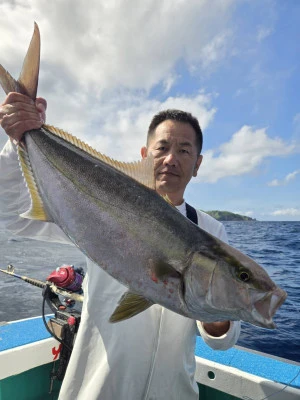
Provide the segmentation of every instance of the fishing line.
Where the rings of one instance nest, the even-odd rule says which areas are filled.
[[[295,377],[281,389],[277,391],[276,391],[269,395],[259,400],[264,400],[268,399],[276,394],[278,394],[282,392],[288,387],[289,387],[294,380],[300,375],[300,367],[299,370]],[[255,400],[252,398],[247,396],[243,396],[243,400]]]
[[[295,377],[281,389],[262,399],[260,400],[265,400],[269,398],[274,395],[284,391],[287,387],[289,387],[294,380],[300,375],[300,367],[299,370]]]

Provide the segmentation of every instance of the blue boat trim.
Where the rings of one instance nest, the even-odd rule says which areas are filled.
[[[201,337],[197,336],[195,355],[223,365],[233,367],[254,375],[273,381],[294,387],[300,390],[300,364],[287,360],[283,361],[280,359],[264,354],[260,354],[257,352],[247,351],[237,347],[224,351],[219,351],[213,350],[205,344]]]
[[[0,352],[11,349],[38,341],[50,338],[51,336],[45,327],[43,321],[41,317],[36,318],[23,320],[16,322],[7,324],[0,326]],[[46,317],[46,320],[50,318],[51,317]]]
[[[256,352],[248,351],[237,347],[224,351],[217,351],[210,348],[203,342],[202,338],[198,336],[196,342],[195,355],[223,365],[236,368],[247,373],[262,377],[263,378],[300,389],[300,364],[287,360],[281,359]],[[41,317],[28,319],[6,324],[0,326],[0,352],[40,341],[51,337],[47,330],[45,329],[43,321]],[[51,318],[48,315],[47,319]]]

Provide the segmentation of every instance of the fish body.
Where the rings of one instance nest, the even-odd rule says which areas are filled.
[[[153,162],[151,156],[140,162],[129,164],[117,162],[97,152],[79,140],[59,129],[44,125],[41,129],[28,132],[24,135],[25,145],[19,147],[20,161],[32,200],[32,208],[22,216],[52,222],[58,225],[84,254],[113,277],[130,289],[121,299],[119,305],[112,315],[110,321],[115,322],[131,317],[157,303],[175,312],[190,318],[209,322],[224,320],[243,320],[259,326],[275,328],[272,317],[286,297],[286,293],[271,280],[266,271],[247,256],[206,232],[188,220],[154,190]],[[15,80],[0,66],[0,80],[5,91],[21,91],[35,98],[39,65],[39,35],[37,25],[27,54],[19,81]]]

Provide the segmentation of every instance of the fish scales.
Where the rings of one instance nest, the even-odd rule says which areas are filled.
[[[120,300],[119,305],[110,318],[111,323],[132,317],[156,302],[182,315],[207,322],[240,319],[262,327],[274,328],[273,316],[286,297],[286,293],[271,280],[265,270],[247,256],[204,231],[184,217],[153,190],[153,167],[150,156],[141,163],[129,164],[114,161],[92,149],[71,135],[56,128],[45,126],[38,130],[25,133],[25,145],[18,147],[19,158],[32,200],[32,208],[21,216],[56,223],[82,252],[112,276],[130,289]],[[34,100],[37,92],[40,48],[39,30],[35,23],[35,29],[18,82],[0,65],[0,82],[5,92],[16,91],[26,94]]]
[[[97,264],[106,266],[105,270],[124,284],[131,282],[131,287],[136,292],[142,294],[152,286],[156,294],[160,286],[165,298],[166,285],[153,281],[151,271],[151,263],[163,261],[181,272],[186,268],[191,246],[191,223],[153,191],[142,185],[118,171],[91,157],[82,157],[79,152],[65,146],[61,151],[59,140],[48,133],[34,133],[26,134],[26,142],[36,180],[43,197],[46,201],[48,212],[54,220],[79,248],[85,249],[85,254]],[[86,221],[93,221],[92,225]],[[183,228],[178,230],[178,225]]]

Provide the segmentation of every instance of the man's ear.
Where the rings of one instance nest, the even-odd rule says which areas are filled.
[[[203,156],[201,155],[199,155],[196,162],[193,173],[193,177],[196,177],[197,175],[198,170],[202,162],[203,158]]]
[[[141,155],[144,160],[146,158],[148,153],[147,148],[146,146],[145,146],[141,148]]]

